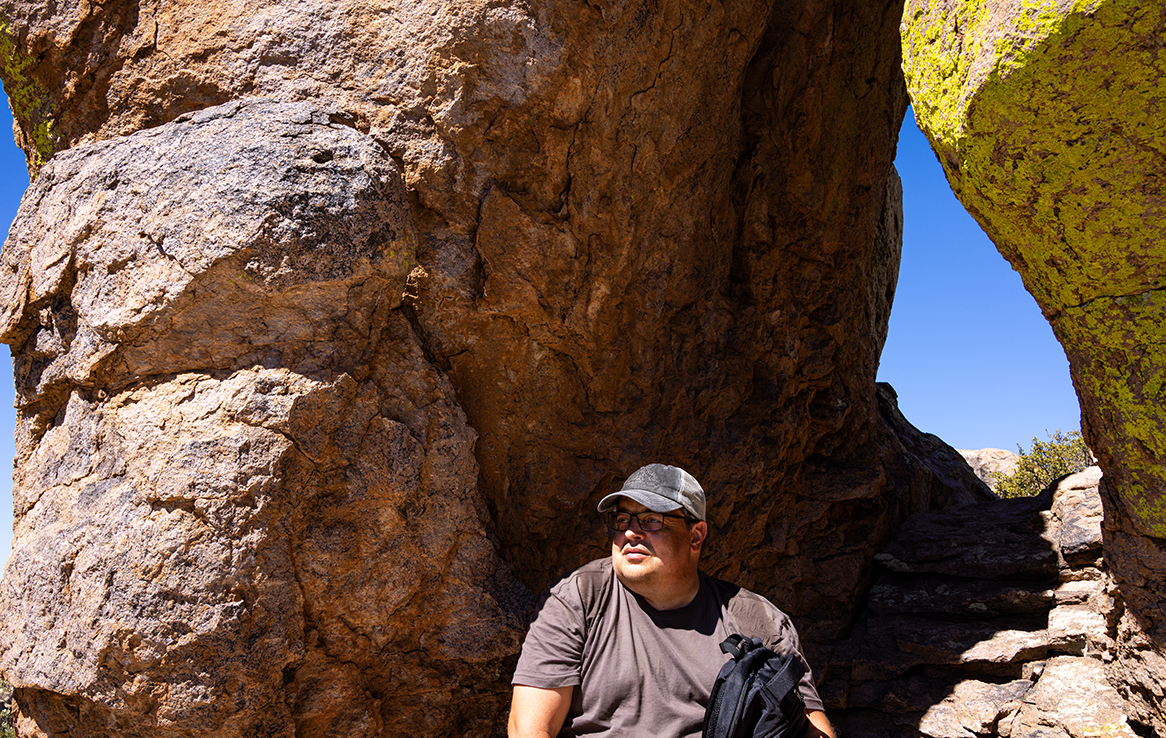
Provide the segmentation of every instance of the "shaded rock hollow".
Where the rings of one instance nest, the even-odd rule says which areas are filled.
[[[899,69],[899,6],[858,3],[315,3],[81,2],[52,5],[1,2],[5,82],[35,179],[4,249],[4,338],[13,348],[18,380],[17,539],[0,593],[9,618],[0,629],[0,667],[16,686],[22,735],[454,735],[498,732],[505,714],[508,677],[535,591],[605,546],[593,505],[640,464],[660,460],[689,468],[710,491],[709,571],[762,591],[795,616],[812,654],[844,631],[868,583],[872,554],[907,514],[984,493],[955,452],[912,429],[873,382],[896,281],[901,220],[893,144],[906,105]]]
[[[1082,738],[1099,735],[1133,737],[1153,734],[1149,726],[1131,720],[1130,706],[1106,676],[1106,664],[1113,660],[1121,612],[1120,595],[1102,560],[1100,469],[1094,466],[1056,481],[1038,497],[992,500],[911,515],[875,559],[878,571],[863,613],[849,638],[835,643],[822,693],[836,705],[830,715],[839,733],[856,738],[1021,738]]]

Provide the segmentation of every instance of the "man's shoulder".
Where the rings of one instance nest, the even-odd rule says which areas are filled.
[[[603,557],[589,562],[567,572],[556,582],[549,589],[554,593],[568,587],[588,587],[602,582],[606,582],[613,572],[612,563],[610,557]]]
[[[544,595],[579,603],[587,611],[594,600],[603,597],[610,585],[610,579],[614,575],[610,556],[591,561],[565,573],[560,579],[550,586]]]
[[[783,638],[787,629],[791,627],[789,617],[765,597],[750,590],[724,580],[708,576],[709,581],[729,615],[744,635],[761,637],[766,643]]]
[[[610,597],[614,573],[610,556],[586,563],[566,573],[546,590],[545,589],[535,618],[542,617],[542,613],[551,611],[547,608],[548,601],[553,600],[560,604],[560,613],[580,623],[585,634],[605,607]]]

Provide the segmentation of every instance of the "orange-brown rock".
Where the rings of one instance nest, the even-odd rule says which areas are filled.
[[[873,384],[897,275],[901,214],[892,150],[906,103],[898,65],[899,5],[663,2],[538,3],[434,2],[68,2],[53,6],[10,0],[0,5],[13,62],[3,68],[31,164],[39,173],[4,249],[4,340],[13,346],[20,389],[17,546],[1,589],[0,667],[16,686],[24,735],[453,735],[497,732],[506,713],[508,675],[535,592],[606,545],[593,508],[627,474],[650,460],[684,465],[708,488],[713,535],[706,568],[765,593],[794,615],[811,651],[845,630],[867,583],[872,554],[906,514],[973,495],[947,465],[960,457],[911,430]]]

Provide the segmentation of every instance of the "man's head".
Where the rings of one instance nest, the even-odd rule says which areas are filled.
[[[615,571],[622,583],[660,609],[682,606],[692,599],[699,587],[698,562],[702,544],[707,535],[704,492],[694,478],[679,468],[655,464],[641,468],[629,478],[620,491],[607,496],[598,505],[612,531],[612,558]]]

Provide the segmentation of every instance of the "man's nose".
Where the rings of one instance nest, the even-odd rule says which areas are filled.
[[[625,532],[639,537],[644,537],[644,532],[640,526],[638,518],[632,517],[629,522],[629,525]]]

